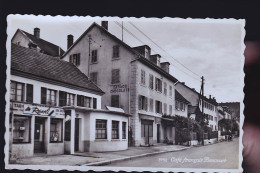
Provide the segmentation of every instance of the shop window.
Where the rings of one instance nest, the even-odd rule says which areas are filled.
[[[111,79],[111,84],[116,84],[120,83],[120,70],[118,69],[113,69],[112,72],[112,79],[111,77],[112,81]]]
[[[113,46],[113,58],[118,58],[119,56],[119,46],[117,45],[115,46]]]
[[[159,78],[155,78],[155,90],[161,92],[162,92],[162,82]]]
[[[80,95],[77,95],[77,106],[85,107],[90,108],[91,108],[91,98],[89,97],[84,96]]]
[[[24,116],[20,116],[14,115],[13,126],[13,143],[28,143],[30,142],[31,126],[31,118],[29,117]]]
[[[11,81],[10,95],[10,99],[13,101],[24,101],[24,84],[22,83]]]
[[[30,84],[26,84],[26,102],[33,103],[33,85]]]
[[[140,95],[139,96],[139,110],[143,110],[147,111],[148,103],[148,98],[144,96]]]
[[[105,120],[97,119],[96,122],[96,139],[107,139],[107,120]]]
[[[150,112],[151,112],[155,111],[153,110],[154,108],[153,109],[154,105],[153,107],[154,103],[153,105],[153,99],[150,98],[150,103],[149,108]]]
[[[112,121],[112,139],[119,139],[119,121]]]
[[[122,139],[126,139],[126,135],[127,129],[126,122],[122,122]]]
[[[91,73],[90,74],[90,80],[93,81],[97,86],[98,82],[98,72],[93,72]]]
[[[92,52],[91,63],[96,63],[97,61],[97,52],[99,51],[95,50],[92,50]]]
[[[121,107],[119,105],[119,95],[111,95],[111,106],[114,107],[119,107],[117,108]]]
[[[63,126],[63,121],[64,120],[60,119],[51,118],[50,131],[50,142],[62,142]]]
[[[79,66],[80,64],[80,53],[76,54],[70,55],[70,59],[69,62],[73,63],[75,66]]]
[[[143,70],[141,70],[141,84],[145,85],[145,71]]]
[[[93,98],[93,109],[97,109],[97,99],[95,98]]]
[[[153,75],[150,74],[149,77],[149,88],[152,89],[153,89]]]

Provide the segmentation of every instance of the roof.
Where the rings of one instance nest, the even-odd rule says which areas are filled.
[[[62,49],[58,46],[43,39],[35,37],[35,36],[20,29],[17,30],[20,30],[22,32],[35,44],[43,51],[44,51],[43,53],[53,56],[60,56],[64,54],[64,50]]]
[[[34,49],[27,48],[13,44],[11,46],[11,72],[18,71],[24,74],[28,74],[40,77],[45,79],[49,79],[53,81],[57,81],[63,83],[82,88],[89,91],[94,91],[95,93],[104,94],[104,92],[91,81],[89,80],[87,76],[80,71],[76,66],[71,63],[62,60],[56,57],[54,57],[41,53]]]
[[[175,92],[175,100],[177,100],[183,102],[187,104],[190,103],[190,102],[183,97],[176,89]]]

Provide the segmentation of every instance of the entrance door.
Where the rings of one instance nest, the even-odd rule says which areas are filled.
[[[79,118],[76,118],[75,121],[75,142],[74,143],[75,147],[75,151],[79,151]]]
[[[141,124],[142,128],[142,133],[141,131],[142,135],[143,139],[144,139],[145,145],[149,145],[150,143],[150,141],[153,136],[153,121],[146,120],[142,120]]]
[[[157,143],[160,143],[160,124],[157,124]]]
[[[37,117],[35,117],[35,122],[34,139],[34,153],[43,153],[45,152],[44,143],[44,139],[45,135],[44,137],[45,129],[45,118]]]

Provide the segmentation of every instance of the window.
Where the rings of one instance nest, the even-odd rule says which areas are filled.
[[[91,59],[91,63],[96,63],[97,61],[97,50],[92,50],[92,52],[91,56],[92,54]]]
[[[26,102],[33,103],[33,85],[29,84],[27,84],[26,87]]]
[[[92,81],[97,85],[98,84],[97,79],[98,81],[98,72],[93,72],[91,73],[90,74],[90,80]]]
[[[44,104],[52,106],[56,106],[56,90],[48,89],[42,87],[41,90],[41,104]]]
[[[172,86],[169,86],[169,94],[171,98],[172,96]]]
[[[30,136],[31,130],[30,132],[31,119],[30,117],[22,116],[20,116],[14,115],[13,126],[13,143],[29,143],[30,141]]]
[[[153,103],[153,99],[150,99],[150,103],[149,108],[150,112],[153,112],[153,108],[154,110],[153,106],[154,108]]]
[[[175,104],[175,109],[178,110],[179,108],[179,103],[176,99]]]
[[[150,89],[153,89],[153,75],[150,74],[149,77],[149,85]]]
[[[63,91],[59,91],[59,106],[66,106],[67,100],[67,93]]]
[[[70,106],[74,106],[75,104],[75,95],[73,94],[67,93],[67,104],[65,105]]]
[[[77,106],[85,107],[90,108],[91,108],[91,98],[89,97],[84,96],[80,95],[77,95]]]
[[[139,110],[143,110],[147,111],[147,106],[148,102],[147,104],[148,100],[147,97],[140,95],[139,96]]]
[[[112,139],[119,139],[119,121],[112,121]]]
[[[172,105],[169,105],[169,115],[172,115]]]
[[[145,85],[145,71],[143,70],[141,70],[141,84]]]
[[[117,45],[115,46],[113,46],[113,58],[118,58],[119,56],[119,46]]]
[[[96,139],[107,139],[107,120],[105,120],[97,119],[96,122],[96,132],[95,136],[96,134]]]
[[[112,77],[111,84],[115,84],[120,83],[120,70],[118,69],[113,69],[112,72]]]
[[[50,142],[62,142],[63,126],[63,121],[62,119],[52,118],[51,117],[50,132]]]
[[[23,83],[19,83],[17,82],[11,81],[10,97],[11,100],[16,101],[24,101],[24,85]]]
[[[158,78],[156,78],[155,81],[155,87],[156,91],[162,92],[162,81]]]
[[[168,83],[164,82],[164,94],[167,95],[167,84]]]
[[[74,65],[79,66],[80,64],[80,53],[76,54],[70,55],[70,60],[68,61],[74,64]]]
[[[162,102],[161,102],[157,100],[156,99],[155,104],[156,113],[162,113]]]
[[[93,109],[97,109],[97,99],[95,98],[93,98]]]
[[[127,129],[126,122],[122,122],[122,139],[126,139],[126,135]]]
[[[114,107],[118,107],[119,108],[120,107],[119,102],[119,95],[111,95],[111,106]]]
[[[168,104],[164,103],[164,114],[167,114],[167,105]]]
[[[185,111],[185,104],[181,102],[179,102],[180,106],[180,110],[183,111]]]

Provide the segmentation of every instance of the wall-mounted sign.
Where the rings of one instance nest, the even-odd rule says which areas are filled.
[[[65,114],[65,113],[63,109],[59,108],[55,108],[41,105],[36,105],[26,104],[25,103],[23,112],[26,114],[42,115],[45,116],[63,116],[64,118]]]
[[[11,102],[10,108],[14,110],[21,111],[23,111],[24,107],[24,104],[20,103],[15,103]]]
[[[112,85],[112,90],[111,88],[110,93],[126,92],[128,91],[127,85],[125,84],[119,84],[117,85]]]

